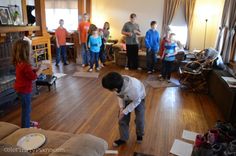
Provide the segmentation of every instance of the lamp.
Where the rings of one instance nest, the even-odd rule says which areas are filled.
[[[206,45],[206,41],[207,29],[207,25],[208,19],[205,19],[205,29],[204,42],[204,50],[206,48],[205,45]]]

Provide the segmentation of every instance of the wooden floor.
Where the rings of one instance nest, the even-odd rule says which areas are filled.
[[[119,150],[119,156],[132,156],[134,151],[159,156],[167,156],[175,138],[180,139],[184,129],[199,132],[204,132],[214,125],[215,120],[222,118],[211,99],[206,95],[197,94],[182,90],[177,87],[154,89],[146,85],[146,90],[147,94],[146,101],[145,136],[142,144],[136,144],[135,128],[134,121],[132,120],[130,127],[130,138],[126,145],[117,149],[112,147],[112,142],[119,137],[118,128],[118,110],[117,99],[115,95],[102,88],[101,83],[102,76],[110,71],[115,71],[135,77],[141,80],[145,80],[147,76],[146,71],[126,71],[112,64],[103,68],[100,72],[99,79],[72,77],[73,73],[78,70],[79,65],[73,64],[64,67],[62,66],[58,69],[54,69],[55,72],[65,72],[67,75],[57,80],[57,88],[48,93],[47,88],[42,88],[39,96],[33,99],[32,112],[32,120],[40,122],[41,128],[73,133],[90,133],[106,140],[109,145],[109,149]],[[1,120],[20,125],[20,109],[18,108],[0,119]],[[134,119],[133,114],[132,119]]]

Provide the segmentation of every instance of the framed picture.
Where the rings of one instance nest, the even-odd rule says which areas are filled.
[[[12,25],[13,23],[9,10],[9,8],[8,7],[0,6],[0,19],[1,25]]]
[[[22,14],[20,10],[20,7],[17,5],[8,5],[10,14],[11,14],[12,20],[14,25],[22,25],[23,23]]]

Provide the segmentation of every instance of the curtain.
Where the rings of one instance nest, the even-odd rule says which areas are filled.
[[[190,36],[192,29],[193,19],[193,15],[196,2],[196,0],[185,0],[185,18],[187,25],[188,29],[187,36],[187,40],[185,48],[188,49],[189,49],[190,43]]]
[[[222,38],[224,35],[226,25],[228,17],[228,12],[229,8],[230,0],[225,0],[223,11],[222,15],[221,22],[219,29],[218,38],[217,37],[216,49],[217,51],[221,51],[222,49],[221,42]]]
[[[165,0],[164,3],[163,21],[162,22],[162,34],[161,32],[162,36],[161,34],[162,37],[167,34],[167,33],[169,29],[169,25],[170,25],[175,13],[181,2],[181,0]]]
[[[236,53],[232,51],[233,47],[233,41],[235,34],[235,29],[234,29],[236,25],[236,12],[235,10],[236,6],[236,2],[235,0],[231,0],[230,2],[229,15],[228,26],[228,30],[226,32],[226,40],[224,40],[224,47],[222,53],[223,51],[222,55],[223,54],[222,56],[225,63],[229,63],[229,62],[234,59],[233,58],[234,56],[232,55]]]
[[[78,0],[45,0],[45,3],[46,9],[56,9],[54,8],[61,9],[77,9],[78,7]]]

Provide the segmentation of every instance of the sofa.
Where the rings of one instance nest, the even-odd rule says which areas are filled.
[[[115,61],[116,65],[124,67],[128,64],[127,63],[126,50],[125,50],[120,42],[119,42],[115,44],[114,44],[112,48],[113,51],[115,56]],[[139,67],[143,68],[141,69],[146,69],[146,54],[145,37],[143,36],[138,38],[139,42],[139,48],[138,57]],[[180,63],[184,58],[184,52],[183,47],[178,46],[179,51],[176,57],[175,65],[173,69],[175,72],[178,68],[180,64]],[[156,66],[155,64],[155,69],[158,70],[160,70],[161,64],[160,57],[158,54],[157,58],[158,60]]]
[[[15,125],[8,123],[4,122],[0,122],[0,156],[29,156],[33,155],[40,156],[103,156],[108,147],[108,145],[106,141],[102,139],[92,135],[88,134],[75,134],[46,130],[34,128],[21,128]],[[21,137],[31,133],[40,133],[46,136],[46,141],[39,149],[29,152],[25,151],[19,147],[16,146],[17,142]]]

